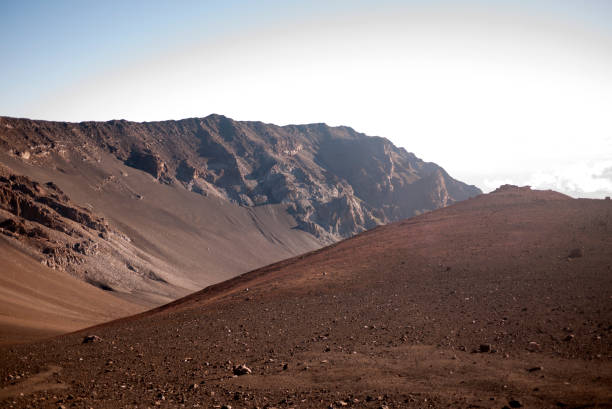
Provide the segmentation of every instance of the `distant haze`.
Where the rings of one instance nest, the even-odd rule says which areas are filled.
[[[137,121],[175,119],[219,113],[238,120],[259,120],[278,124],[324,122],[330,125],[348,125],[361,132],[386,137],[425,160],[439,163],[454,177],[488,191],[505,182],[553,189],[578,197],[601,197],[612,194],[612,4],[605,0],[477,1],[351,1],[247,1],[5,2],[0,3],[0,115],[66,121],[125,119]]]

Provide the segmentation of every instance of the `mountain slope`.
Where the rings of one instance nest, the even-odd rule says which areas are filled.
[[[421,160],[383,138],[366,136],[346,127],[332,127],[322,124],[279,126],[257,122],[240,122],[218,115],[211,115],[205,118],[194,118],[177,121],[135,123],[125,121],[66,123],[0,118],[0,147],[8,153],[37,164],[54,163],[56,157],[68,157],[73,148],[80,161],[98,161],[102,151],[110,153],[125,164],[148,173],[161,183],[182,185],[189,190],[208,196],[215,196],[247,206],[267,204],[286,204],[301,228],[328,242],[348,237],[372,227],[445,206],[481,193],[476,187],[466,185],[453,179],[439,166]]]
[[[105,157],[104,166],[67,162],[58,170],[29,166],[11,158],[5,161],[13,167],[0,167],[0,192],[4,205],[0,207],[0,228],[10,242],[50,267],[62,270],[110,292],[114,295],[149,307],[162,304],[249,269],[319,247],[320,243],[313,236],[294,228],[296,224],[281,205],[263,206],[253,209],[240,207],[216,198],[206,198],[176,187],[159,184],[139,172],[128,175],[125,166],[111,157]],[[72,212],[84,215],[103,227],[98,230],[67,217]],[[63,215],[44,203],[60,208]]]
[[[0,117],[0,144],[1,186],[0,227],[10,245],[23,251],[31,258],[101,288],[109,294],[144,307],[157,306],[252,269],[321,247],[369,228],[443,206],[479,193],[478,189],[454,180],[441,168],[393,146],[388,140],[360,134],[347,127],[335,128],[320,124],[281,127],[257,122],[239,122],[217,115],[204,118],[144,123],[122,121],[66,123]],[[0,306],[0,315],[9,313]]]
[[[62,271],[50,269],[8,242],[4,237],[0,237],[0,251],[2,255],[2,263],[0,279],[0,344],[10,344],[30,341],[72,331],[142,311],[145,307],[119,299],[109,293],[75,278]]]
[[[37,344],[0,349],[4,359],[0,365],[1,395],[16,407],[52,407],[65,403],[103,408],[129,405],[160,406],[320,408],[325,407],[519,407],[612,407],[611,383],[612,315],[610,296],[612,289],[612,201],[572,199],[559,193],[506,186],[497,191],[404,221],[377,228],[328,247],[247,273],[152,311]],[[252,374],[233,377],[233,365],[246,363]],[[80,344],[86,334],[99,335],[100,343]],[[24,373],[26,381],[15,380],[15,375]]]

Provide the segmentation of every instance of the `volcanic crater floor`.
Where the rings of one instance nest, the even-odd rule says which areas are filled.
[[[516,189],[480,196],[434,212],[372,230],[326,248],[258,269],[148,312],[40,342],[0,347],[0,406],[8,408],[222,407],[241,408],[397,408],[612,407],[612,205],[611,201],[574,199],[555,193]],[[252,373],[234,376],[234,366],[245,364]],[[82,343],[86,335],[96,335],[94,342]]]

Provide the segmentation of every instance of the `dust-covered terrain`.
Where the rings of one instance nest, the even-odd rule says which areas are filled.
[[[323,249],[267,266],[208,288],[156,310],[49,340],[1,349],[2,407],[156,407],[309,408],[336,407],[393,408],[416,407],[612,407],[612,201],[572,199],[559,193],[506,186],[497,191],[417,217],[377,228]]]

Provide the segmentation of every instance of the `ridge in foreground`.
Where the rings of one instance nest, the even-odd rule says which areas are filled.
[[[572,199],[554,192],[505,189],[417,217],[375,229],[310,254],[280,262],[207,289],[163,309],[89,330],[103,341],[82,345],[83,332],[40,343],[0,350],[6,358],[0,369],[3,388],[9,385],[8,374],[22,372],[30,376],[51,364],[62,368],[56,378],[69,386],[67,390],[40,391],[13,398],[16,408],[40,401],[50,405],[52,395],[64,400],[69,395],[86,405],[101,407],[132,404],[168,406],[303,407],[458,407],[522,405],[526,407],[583,406],[595,402],[604,408],[612,406],[610,353],[612,337],[610,229],[612,225],[610,201]],[[253,373],[234,377],[233,365],[245,363]]]

